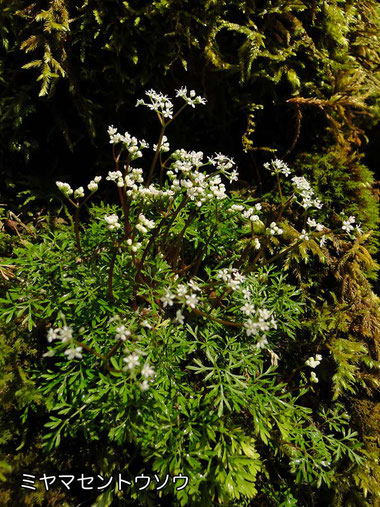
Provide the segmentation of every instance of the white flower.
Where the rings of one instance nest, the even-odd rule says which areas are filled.
[[[116,339],[120,339],[122,341],[126,341],[127,337],[131,336],[131,332],[123,325],[120,326],[116,328],[116,333],[115,337]]]
[[[316,355],[316,357],[315,358],[311,357],[309,357],[305,363],[308,366],[312,368],[313,368],[317,367],[320,363],[322,359],[321,355]]]
[[[196,104],[200,104],[205,105],[206,103],[206,99],[201,97],[202,96],[196,96],[196,92],[192,89],[188,94],[186,86],[184,86],[179,89],[180,90],[176,90],[176,97],[179,97],[183,99],[186,103],[194,108]]]
[[[136,227],[136,229],[140,231],[143,235],[144,234],[149,231],[148,230],[148,229],[141,224],[137,224]]]
[[[141,371],[141,374],[146,378],[153,377],[155,374],[155,370],[150,366],[146,363],[143,367]]]
[[[235,169],[230,173],[229,182],[232,183],[234,181],[238,181],[238,178],[239,174],[237,170]]]
[[[66,326],[62,327],[64,328],[59,329],[60,339],[61,339],[63,343],[71,340],[73,336],[72,335],[72,330],[70,327]]]
[[[363,230],[362,232],[361,224],[357,225],[356,224],[356,229],[359,234],[362,234]]]
[[[173,302],[175,298],[175,297],[171,292],[167,290],[164,295],[161,299],[164,308],[167,306],[173,306]]]
[[[193,309],[194,309],[198,302],[198,296],[195,294],[189,294],[191,295],[186,295],[185,298],[186,304],[192,308]]]
[[[119,222],[118,221],[119,219],[117,215],[115,214],[113,214],[109,216],[105,216],[104,219],[106,221],[107,225],[107,229],[111,231],[115,229],[119,229],[121,226]]]
[[[84,197],[84,188],[82,187],[77,188],[74,192],[74,198],[78,199],[79,198]]]
[[[150,109],[150,110],[155,111],[162,117],[171,119],[173,116],[173,104],[171,100],[167,96],[157,92],[152,89],[145,92],[151,102],[149,104],[142,99],[137,100],[136,107],[140,105],[144,105]]]
[[[145,320],[141,322],[141,324],[144,328],[145,327],[149,329],[152,329],[152,327],[150,323],[146,320]]]
[[[251,291],[249,289],[245,288],[242,291],[242,293],[245,299],[249,299],[251,296]]]
[[[355,219],[356,220],[354,216],[350,216],[349,218],[344,221],[343,220],[343,224],[342,229],[346,231],[348,233],[354,229],[354,228],[351,224],[355,223]]]
[[[137,243],[131,247],[132,252],[136,253],[141,247],[142,245],[143,244],[139,242]]]
[[[114,181],[117,185],[120,188],[124,186],[124,182],[122,177],[122,173],[119,171],[109,171],[106,180],[110,181]]]
[[[324,235],[323,234],[320,240],[320,246],[323,247],[325,245],[326,241],[326,236]]]
[[[56,329],[50,328],[48,331],[47,335],[47,339],[50,344],[53,340],[60,338],[59,337],[59,330],[57,327]]]
[[[258,238],[255,238],[254,241],[254,246],[256,250],[259,250],[261,246],[261,244]]]
[[[186,286],[184,284],[180,284],[177,288],[177,293],[178,297],[182,297],[186,295],[188,290]]]
[[[299,191],[303,194],[310,192],[310,191],[313,192],[310,186],[310,183],[303,177],[293,177],[292,180],[293,183]]]
[[[160,148],[160,152],[164,153],[169,151],[170,150],[170,146],[168,141],[167,136],[164,135],[162,139],[162,140]],[[153,146],[153,151],[155,151],[157,150],[157,146],[155,143]]]
[[[199,291],[201,290],[198,284],[192,279],[188,282],[188,286],[194,291]]]
[[[81,359],[82,357],[81,350],[82,352],[82,347],[75,347],[77,348],[72,348],[65,350],[64,354],[67,355],[67,359],[71,360],[75,358]]]
[[[323,230],[325,226],[319,223],[316,223],[315,219],[314,221],[314,225],[312,226],[316,228],[315,229],[319,232]],[[309,221],[308,222],[309,224]]]
[[[244,328],[245,326],[247,336],[254,335],[258,334],[257,333],[257,323],[253,322],[252,319],[248,319],[244,324]]]
[[[58,181],[57,180],[56,184],[59,190],[67,197],[69,197],[73,192],[73,191],[69,184]]]
[[[250,315],[255,312],[255,308],[252,304],[248,303],[246,303],[241,307],[241,311],[246,315]]]
[[[302,229],[302,233],[300,234],[299,239],[306,241],[310,240],[309,239],[309,237],[306,233],[305,229]]]
[[[264,348],[268,343],[268,341],[265,335],[263,335],[261,339],[257,342],[255,346],[258,348]]]
[[[127,363],[127,368],[131,370],[135,368],[138,364],[139,366],[139,356],[133,352],[132,354],[125,358],[123,358],[123,361]]]
[[[261,203],[256,203],[255,205],[255,209],[259,211],[260,209],[261,211],[262,207]]]
[[[244,210],[244,206],[242,205],[237,205],[235,204],[231,206],[230,210],[233,211],[242,211]]]
[[[91,192],[96,192],[94,191],[98,190],[98,183],[94,180],[90,181],[90,182],[87,187]]]
[[[145,391],[149,389],[149,384],[148,380],[144,380],[140,385],[140,389],[143,391]]]
[[[310,378],[310,382],[314,383],[318,383],[319,380],[318,379],[315,373],[316,372],[311,372]]]
[[[246,210],[242,213],[242,217],[245,218],[250,218],[250,216],[254,213],[254,209],[252,208],[250,208]]]
[[[155,227],[155,223],[153,220],[149,220],[142,214],[140,214],[138,218],[138,220],[142,223],[144,227],[148,229],[152,229]],[[139,227],[137,226],[136,226],[137,228]],[[143,231],[146,232],[146,231],[147,230]]]
[[[51,350],[50,350],[47,352],[43,354],[42,353],[42,357],[51,357],[55,356],[55,350],[53,349]]]
[[[113,144],[119,142],[119,134],[117,133],[117,129],[111,125],[111,126],[108,127],[108,130],[107,130],[110,137],[110,143]]]
[[[185,321],[185,319],[183,315],[181,310],[177,310],[176,315],[175,321],[179,323],[181,325],[183,325]]]
[[[282,173],[283,174],[287,177],[291,174],[291,171],[287,164],[281,160],[277,159],[273,159],[270,163],[265,163],[264,166],[266,169],[276,174]]]
[[[283,233],[283,229],[279,228],[275,222],[272,222],[270,225],[270,227],[266,229],[269,234],[273,235],[277,234],[279,235]]]

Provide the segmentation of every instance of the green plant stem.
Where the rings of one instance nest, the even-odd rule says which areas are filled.
[[[278,173],[276,173],[277,182],[277,186],[279,193],[281,202],[281,206],[283,203],[283,199],[282,190],[279,177]]]
[[[194,266],[195,264],[195,268],[193,272],[193,276],[197,276],[196,275],[199,269],[201,262],[203,258],[203,255],[210,243],[214,235],[217,228],[218,224],[215,224],[212,229],[210,234],[207,240],[193,264]]]
[[[166,126],[163,122],[160,133],[159,138],[154,156],[148,176],[146,181],[146,185],[144,186],[148,187],[150,184],[153,174],[156,165],[160,150]]]
[[[107,361],[116,353],[118,349],[122,346],[123,342],[121,340],[117,342],[107,354],[104,359]]]
[[[79,205],[76,205],[75,212],[75,231],[76,245],[78,249],[81,254],[83,253],[81,247],[80,243],[79,228]]]
[[[216,318],[209,314],[207,314],[196,308],[195,308],[191,310],[193,311],[192,312],[199,316],[201,316],[207,319],[209,319],[227,326],[236,327],[243,327],[243,323],[240,323],[228,321]]]
[[[175,219],[179,213],[184,207],[187,203],[189,199],[187,196],[184,196],[181,202],[174,212],[170,219],[170,221],[166,228],[162,241],[163,245],[165,243],[170,229]]]
[[[113,292],[112,288],[113,280],[113,274],[116,257],[118,247],[114,246],[109,272],[108,281],[108,295],[111,302],[115,301],[114,300]]]
[[[106,361],[106,357],[100,354],[93,349],[91,347],[76,339],[74,341],[81,347],[99,358],[104,361]]]
[[[168,262],[172,261],[173,263],[173,267],[176,262],[179,254],[180,248],[179,244],[182,240],[186,230],[189,226],[195,217],[197,212],[197,210],[192,210],[194,211],[190,212],[189,216],[182,230],[172,243],[164,257],[164,260],[168,258]]]

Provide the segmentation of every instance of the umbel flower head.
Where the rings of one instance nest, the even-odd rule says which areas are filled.
[[[107,224],[107,229],[111,231],[113,231],[114,229],[118,229],[122,226],[121,225],[118,221],[119,219],[117,215],[115,214],[113,214],[111,215],[103,217]]]

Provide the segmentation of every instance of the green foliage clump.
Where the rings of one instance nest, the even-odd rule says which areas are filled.
[[[331,322],[331,307],[320,317],[321,327],[311,326],[319,306],[308,291],[320,276],[314,266],[323,265],[323,277],[344,280],[342,305],[359,290],[357,280],[361,272],[377,268],[363,244],[369,237],[356,225],[354,216],[335,217],[336,229],[317,222],[322,204],[304,176],[288,179],[292,170],[277,158],[265,166],[276,179],[279,196],[278,203],[259,202],[254,193],[227,192],[226,185],[238,179],[233,160],[219,153],[205,159],[203,152],[170,149],[165,130],[184,107],[205,101],[182,87],[176,94],[186,102],[174,115],[171,99],[152,91],[146,92],[151,102],[137,101],[155,111],[162,127],[149,170],[134,166],[148,144],[109,126],[115,169],[106,176],[117,189],[119,204],[86,204],[98,188],[101,176],[88,183],[89,194],[58,181],[57,186],[74,209],[74,219],[39,234],[38,239],[14,250],[15,282],[0,301],[0,314],[5,325],[17,324],[25,333],[27,329],[40,354],[25,364],[28,392],[21,392],[22,403],[16,407],[25,429],[37,415],[43,423],[42,439],[44,452],[55,458],[56,450],[82,442],[96,459],[88,464],[94,474],[109,475],[121,473],[129,478],[146,473],[162,477],[183,474],[189,477],[189,487],[179,491],[172,482],[163,492],[130,490],[127,499],[148,505],[158,501],[180,505],[247,504],[251,501],[280,505],[291,499],[294,506],[332,500],[343,485],[350,495],[376,497],[379,493],[368,473],[376,472],[376,448],[370,449],[352,422],[344,401],[354,382],[366,387],[374,378],[355,367],[359,361],[371,370],[380,367],[363,344],[346,343],[339,334],[345,327],[343,311]],[[91,492],[91,500],[108,505],[127,500],[114,484],[105,493]],[[304,263],[308,263],[312,274],[307,283],[301,283]],[[86,208],[88,216],[85,226],[80,223]],[[347,277],[351,272],[356,276],[351,284]],[[11,385],[13,371],[4,381]],[[331,400],[341,397],[331,408]],[[369,326],[364,320],[356,326]]]

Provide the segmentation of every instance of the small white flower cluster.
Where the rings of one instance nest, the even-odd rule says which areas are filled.
[[[138,201],[141,197],[144,200],[158,198],[170,197],[174,195],[173,190],[162,190],[158,189],[152,184],[147,188],[143,185],[138,185],[144,183],[143,174],[143,169],[139,168],[132,168],[130,170],[123,180],[122,173],[119,171],[109,171],[106,179],[110,181],[114,181],[118,187],[127,187],[126,195]]]
[[[228,177],[230,182],[237,181],[239,175],[237,170],[233,169],[232,171],[228,172],[235,164],[233,159],[224,155],[220,153],[216,153],[214,157],[208,157],[209,163],[216,167],[218,171],[220,171]]]
[[[110,181],[114,181],[117,185],[119,188],[124,187],[124,183],[121,171],[117,170],[119,171],[109,171],[106,180]]]
[[[140,248],[141,248],[142,244],[141,242],[136,242],[134,245],[132,239],[129,238],[126,242],[129,247],[130,245],[132,252],[136,253]]]
[[[164,308],[168,306],[173,306],[173,301],[174,303],[175,296],[170,290],[166,290],[166,291],[162,297],[161,296],[161,301],[163,304],[163,306]]]
[[[148,379],[155,377],[155,370],[146,362],[141,370],[141,374],[144,379],[140,385],[140,390],[146,391],[149,387],[149,383]],[[128,357],[123,358],[123,360],[126,364],[125,370],[133,370],[140,364],[139,360],[140,356],[133,351]]]
[[[355,227],[351,224],[355,223],[356,219],[354,216],[350,216],[349,218],[343,221],[342,231],[343,230],[344,230],[348,233],[352,231],[354,228]]]
[[[196,94],[195,90],[190,90],[189,94],[185,85],[178,90],[176,90],[176,97],[179,97],[183,99],[186,103],[194,108],[196,104],[197,105],[200,104],[205,105],[206,103],[206,99],[201,97],[202,96],[196,96]]]
[[[313,206],[319,209],[323,206],[321,202],[318,198],[314,198],[314,192],[311,187],[309,182],[303,177],[292,177],[292,181],[294,185],[298,191],[303,200],[302,199],[301,205],[306,209]]]
[[[258,223],[263,224],[259,217],[256,213],[256,211],[261,211],[262,207],[261,203],[256,203],[254,208],[250,208],[246,209],[244,205],[234,204],[229,208],[228,212],[242,212],[240,216],[241,219],[248,219],[254,223]],[[259,241],[256,237],[255,239],[255,249],[259,249],[261,245]]]
[[[237,268],[224,268],[217,273],[216,278],[223,280],[230,289],[235,290],[239,288],[241,284],[245,282],[245,276],[241,274]]]
[[[160,152],[164,153],[169,151],[170,149],[170,147],[167,136],[163,135],[162,140],[160,148]],[[154,144],[153,147],[153,148],[154,153],[157,149],[158,144]]]
[[[143,185],[139,186],[135,185],[133,189],[127,190],[126,195],[131,196],[134,200],[138,200],[142,199],[144,202],[150,200],[171,197],[175,195],[174,191],[170,190],[164,190],[156,188],[153,184],[151,184],[146,189]]]
[[[110,137],[110,144],[116,144],[123,141],[125,147],[129,153],[132,161],[143,156],[141,150],[149,147],[148,143],[144,140],[137,140],[137,138],[133,136],[133,137],[127,132],[123,135],[117,132],[117,128],[116,128],[111,125],[108,129],[108,133]]]
[[[273,173],[277,174],[281,173],[287,177],[291,174],[291,171],[287,164],[281,160],[277,159],[273,159],[270,163],[264,163],[264,168],[265,168]]]
[[[155,223],[153,220],[149,220],[142,214],[140,214],[138,218],[139,222],[141,222],[136,225],[136,229],[140,231],[140,232],[144,234],[155,227]]]
[[[168,97],[168,96],[161,93],[162,92],[157,92],[152,89],[145,92],[145,93],[151,102],[149,103],[145,102],[144,99],[138,99],[136,103],[136,107],[140,105],[143,105],[149,108],[150,110],[155,111],[162,117],[171,119],[173,116],[173,105],[172,101]]]
[[[84,189],[82,186],[78,188],[74,191],[74,198],[76,199],[84,197]]]
[[[65,197],[69,197],[73,192],[73,191],[69,184],[58,181],[57,180],[56,184],[58,188],[65,196]]]
[[[101,176],[97,176],[93,179],[95,180],[91,180],[87,187],[90,191],[90,192],[94,192],[98,190],[98,184],[101,180],[102,178]]]
[[[130,330],[126,328],[124,324],[122,324],[116,328],[116,332],[115,339],[123,341],[127,341],[126,340],[130,335],[131,337],[131,332]]]
[[[135,200],[141,200],[145,201],[149,199],[155,199],[159,198],[172,197],[175,193],[171,190],[164,190],[156,188],[152,183],[147,189],[142,183],[144,182],[143,175],[143,170],[139,168],[132,168],[129,173],[125,177],[125,184],[127,188],[126,192],[127,196],[131,196]]]
[[[47,334],[47,339],[50,344],[53,340],[59,339],[63,342],[62,343],[66,342],[71,341],[73,337],[71,328],[67,326],[63,326],[62,328],[50,328]]]
[[[187,285],[183,284],[179,284],[176,289],[176,294],[172,293],[169,289],[164,294],[161,299],[164,308],[167,306],[173,306],[174,299],[178,299],[181,303],[186,305],[193,309],[195,308],[199,301],[199,296],[195,293],[201,290],[197,283],[192,279]],[[184,318],[181,309],[177,311],[176,319],[180,324],[184,324]]]
[[[61,328],[50,328],[47,334],[47,339],[50,344],[54,340],[60,339],[62,343],[72,342],[73,338],[72,329],[66,325]],[[71,360],[75,358],[82,359],[82,347],[76,347],[72,346],[71,348],[66,349],[64,353],[67,357],[67,359]],[[52,350],[42,355],[45,357],[50,357],[54,355],[54,351]]]
[[[305,364],[310,367],[313,368],[317,367],[320,363],[322,359],[322,355],[318,354],[314,357],[316,358],[310,357],[306,360]]]
[[[302,232],[299,237],[300,240],[307,241],[309,240],[309,237],[305,230],[306,229],[302,229]]]
[[[76,358],[80,359],[83,357],[81,353],[82,351],[82,347],[75,347],[65,350],[64,354],[67,355],[67,359],[71,360]]]
[[[137,354],[133,352],[127,357],[123,358],[123,362],[127,363],[126,364],[126,369],[132,370],[137,366],[140,364],[139,361],[140,356]]]
[[[109,231],[113,231],[115,229],[119,229],[121,226],[119,222],[118,223],[119,218],[118,217],[115,213],[111,215],[103,217],[107,224],[107,228]]]
[[[251,304],[245,303],[241,309],[246,315],[251,315],[255,313],[255,321],[250,317],[244,324],[246,331],[247,336],[255,336],[263,332],[266,332],[273,328],[277,329],[277,325],[276,321],[270,312],[266,309],[259,309],[255,312],[255,308]],[[268,343],[265,334],[264,334],[259,342],[256,343],[256,347],[262,348]]]
[[[167,175],[171,181],[171,190],[176,193],[185,188],[188,197],[195,202],[199,208],[202,204],[215,198],[219,200],[227,198],[226,189],[219,174],[208,175],[199,171],[200,166],[207,165],[203,163],[203,152],[194,152],[196,151],[187,152],[183,149],[175,151],[172,155],[173,162],[167,172]],[[208,163],[215,163],[218,170],[222,172],[230,181],[235,178],[235,171],[229,172],[227,167],[232,167],[232,160],[219,154]]]
[[[260,221],[260,217],[259,216],[255,214],[255,210],[252,208],[250,208],[242,212],[242,218],[247,219],[248,219],[252,222],[256,222]]]
[[[318,381],[318,377],[317,377],[315,372],[311,372],[310,378],[310,382],[314,383],[318,383],[319,379]]]
[[[315,228],[318,232],[322,231],[324,228],[325,227],[321,224],[317,223],[315,219],[310,219],[312,218],[308,217],[307,222],[307,224],[311,227]]]
[[[270,227],[266,229],[267,233],[268,233],[271,235],[279,235],[283,234],[283,229],[279,228],[275,222],[272,222],[270,225]]]

